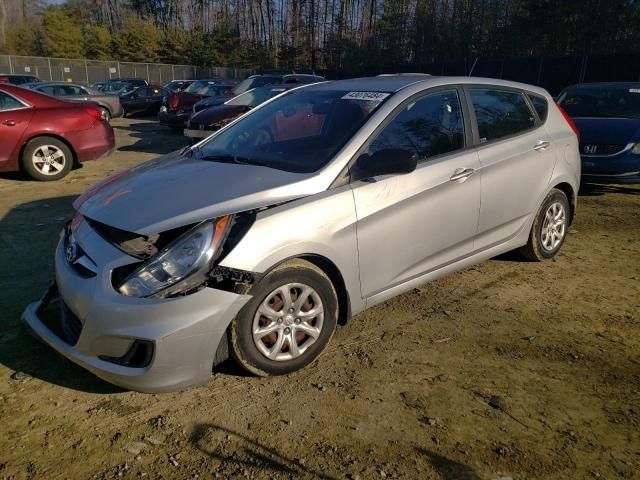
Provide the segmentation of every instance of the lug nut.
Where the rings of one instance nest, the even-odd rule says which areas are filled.
[[[278,317],[277,323],[282,323],[283,321],[284,320],[280,317],[279,319]]]
[[[290,328],[286,327],[288,328],[285,328],[284,332],[286,333],[284,334],[289,334],[290,332]]]
[[[294,309],[292,308],[291,307],[288,311],[289,313],[293,313]]]
[[[295,321],[296,324],[299,324],[300,323],[300,319],[298,318],[296,318]]]

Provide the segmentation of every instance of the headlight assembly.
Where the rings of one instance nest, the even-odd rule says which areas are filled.
[[[118,291],[124,295],[135,297],[147,297],[155,295],[161,292],[165,294],[176,293],[194,287],[205,279],[212,266],[212,262],[218,257],[224,241],[233,222],[231,216],[223,216],[216,220],[202,223],[184,233],[156,255],[148,260],[126,278],[118,287]]]
[[[634,144],[631,150],[631,153],[635,154],[640,155],[640,143],[635,143],[637,144]]]

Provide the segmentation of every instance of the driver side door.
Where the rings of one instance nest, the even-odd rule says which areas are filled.
[[[365,152],[370,155],[381,149],[404,149],[416,154],[419,159],[417,169],[411,173],[400,175],[386,175],[357,181],[352,184],[357,216],[357,233],[362,297],[376,303],[375,296],[397,286],[402,291],[402,284],[471,254],[478,223],[480,204],[480,186],[478,153],[472,148],[469,121],[462,112],[462,91],[451,87],[426,93],[408,100],[395,111],[390,121],[373,136]]]

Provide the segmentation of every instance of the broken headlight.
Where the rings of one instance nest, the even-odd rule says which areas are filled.
[[[224,216],[214,221],[204,222],[189,230],[172,242],[164,249],[144,263],[124,280],[118,287],[118,291],[125,295],[135,297],[149,297],[159,293],[170,294],[188,290],[204,280],[211,268],[213,262],[218,256],[232,223],[232,216]]]

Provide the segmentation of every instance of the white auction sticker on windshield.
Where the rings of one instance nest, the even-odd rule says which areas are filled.
[[[342,99],[353,100],[378,101],[379,102],[386,98],[391,94],[383,92],[358,91],[357,91],[355,92],[350,92],[343,96]]]
[[[631,93],[640,93],[640,89],[634,88],[630,88],[629,91]]]

